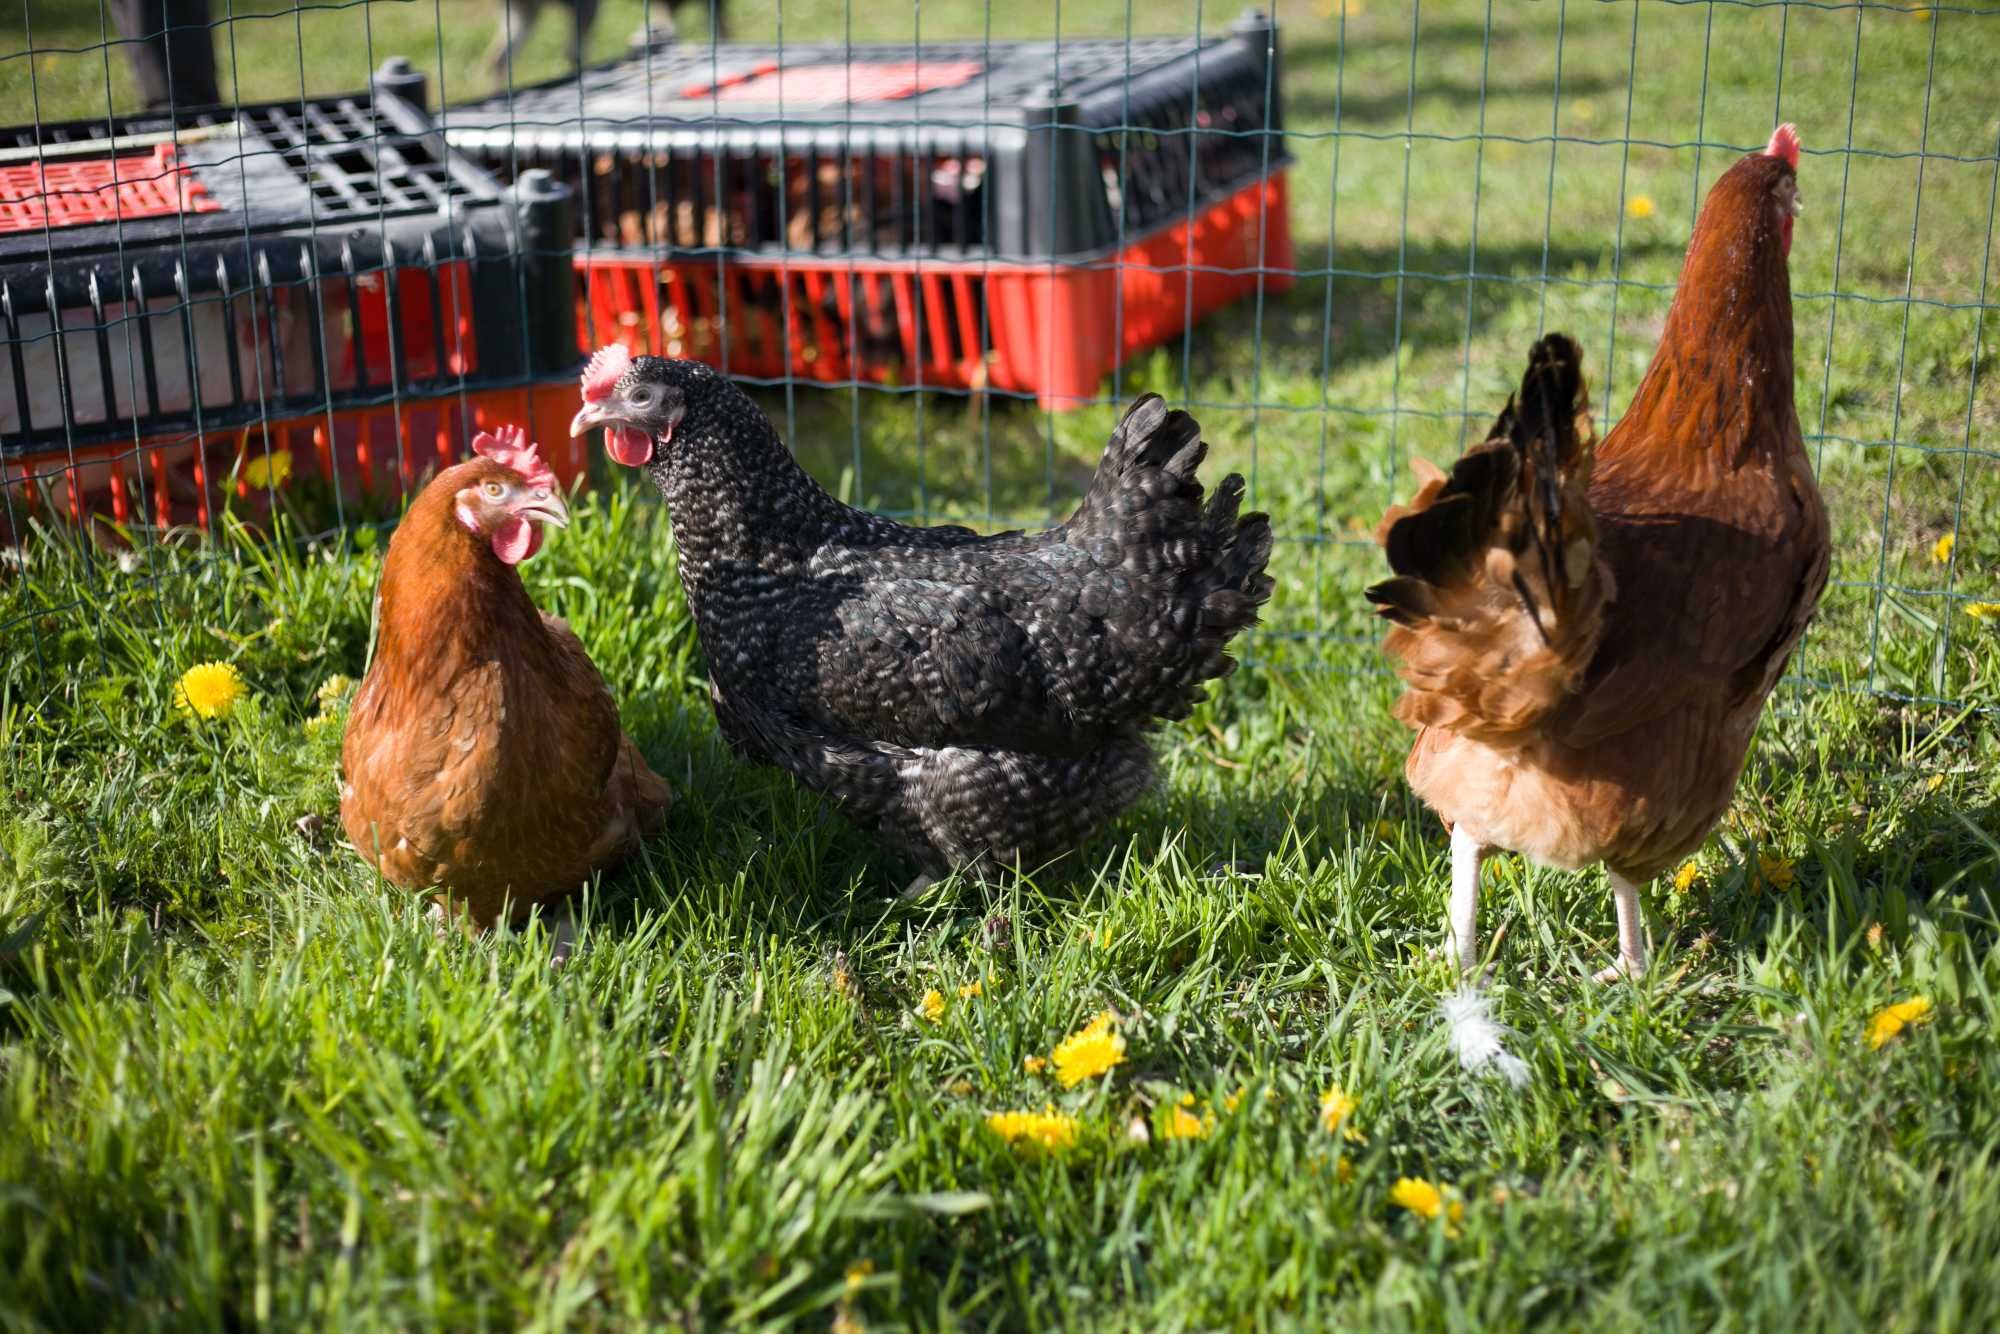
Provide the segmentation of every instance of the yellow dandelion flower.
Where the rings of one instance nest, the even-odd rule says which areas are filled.
[[[1050,1053],[1057,1077],[1064,1087],[1073,1087],[1083,1081],[1106,1073],[1124,1059],[1126,1044],[1123,1037],[1111,1031],[1115,1016],[1109,1011],[1103,1011],[1083,1028],[1065,1039]]]
[[[1462,1201],[1448,1198],[1443,1190],[1427,1180],[1404,1177],[1397,1180],[1390,1190],[1390,1202],[1428,1221],[1433,1221],[1443,1216],[1453,1223],[1461,1222],[1464,1212]]]
[[[1378,819],[1375,825],[1375,831],[1378,838],[1385,842],[1392,840],[1396,832],[1396,826],[1390,821],[1386,819]]]
[[[1760,852],[1758,856],[1758,871],[1759,879],[1778,889],[1789,889],[1796,880],[1794,860],[1778,854]]]
[[[1950,561],[1955,545],[1955,534],[1947,533],[1936,540],[1931,552],[1933,563],[1944,564]]]
[[[1037,1055],[1031,1055],[1024,1058],[1023,1067],[1026,1073],[1030,1075],[1040,1075],[1047,1066],[1047,1058]]]
[[[971,983],[962,985],[958,988],[959,999],[971,999],[981,995],[982,988],[980,982],[976,981]]]
[[[354,680],[344,675],[336,674],[327,678],[316,691],[316,700],[323,710],[334,706],[347,696],[354,687]]]
[[[1225,1095],[1224,1102],[1224,1107],[1226,1111],[1233,1114],[1239,1108],[1244,1092],[1240,1086],[1237,1091]]]
[[[1331,1086],[1320,1097],[1319,1114],[1321,1124],[1328,1133],[1341,1132],[1349,1142],[1366,1143],[1366,1138],[1350,1120],[1358,1105],[1357,1101],[1338,1086]]]
[[[1095,944],[1101,950],[1110,950],[1113,938],[1110,925],[1106,922],[1097,934]]]
[[[918,1011],[921,1017],[932,1023],[940,1022],[945,1012],[946,1002],[941,992],[934,988],[925,993],[919,1004]]]
[[[339,721],[335,716],[324,713],[320,713],[306,720],[303,724],[303,731],[308,738],[316,738],[331,725]]]
[[[845,1290],[850,1296],[859,1290],[870,1276],[875,1273],[875,1265],[871,1258],[864,1258],[855,1262],[848,1267],[845,1274]]]
[[[1700,867],[1695,860],[1690,859],[1677,869],[1673,878],[1673,885],[1676,890],[1683,893],[1690,889],[1700,877]]]
[[[211,719],[228,716],[247,690],[242,678],[233,665],[217,662],[204,662],[191,667],[177,682],[174,693],[175,707],[182,713]]]
[[[282,487],[291,477],[293,469],[293,456],[289,450],[281,449],[265,454],[258,454],[248,459],[243,468],[242,479],[249,486],[255,488]]]
[[[1933,1004],[1927,997],[1916,997],[1887,1007],[1873,1016],[1868,1026],[1867,1039],[1871,1049],[1879,1049],[1909,1026],[1926,1022],[1933,1014]]]
[[[1965,607],[1966,613],[1977,620],[1984,621],[2000,618],[2000,602],[1988,602],[1983,601],[1967,603]]]
[[[1935,792],[1945,784],[1946,776],[1942,774],[1932,775],[1926,782],[1925,787],[1926,792]]]
[[[1626,209],[1628,216],[1638,221],[1653,217],[1657,210],[1655,203],[1650,196],[1643,194],[1635,194],[1628,199]]]
[[[1076,1142],[1079,1126],[1076,1118],[1054,1110],[1052,1104],[1045,1104],[1043,1111],[1013,1111],[991,1114],[985,1119],[988,1128],[1009,1144],[1038,1146],[1045,1150],[1054,1151],[1070,1147]]]
[[[1344,1156],[1335,1153],[1332,1159],[1332,1173],[1338,1183],[1344,1185],[1350,1183],[1354,1176],[1354,1169],[1351,1161]],[[1315,1153],[1308,1160],[1308,1168],[1315,1176],[1325,1170],[1328,1164],[1327,1154]]]
[[[1214,1124],[1212,1115],[1205,1118],[1196,1114],[1185,1106],[1175,1106],[1161,1129],[1161,1137],[1167,1139],[1205,1138],[1210,1132]]]

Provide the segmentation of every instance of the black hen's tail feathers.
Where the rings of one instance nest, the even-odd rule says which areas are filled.
[[[1274,541],[1269,518],[1263,513],[1240,514],[1245,488],[1241,475],[1229,474],[1206,499],[1197,473],[1208,452],[1197,421],[1183,410],[1169,409],[1158,395],[1146,394],[1133,404],[1112,434],[1084,502],[1065,526],[1066,540],[1087,549],[1100,564],[1114,566],[1152,584],[1155,595],[1132,610],[1154,618],[1149,626],[1114,627],[1128,644],[1152,641],[1155,672],[1133,701],[1137,713],[1171,720],[1186,716],[1202,697],[1202,683],[1228,675],[1236,666],[1226,649],[1233,637],[1254,626],[1275,585],[1265,571]]]

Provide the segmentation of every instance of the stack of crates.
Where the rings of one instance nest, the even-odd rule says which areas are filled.
[[[1226,303],[1289,282],[1293,260],[1287,213],[1276,27],[1252,12],[1222,38],[1095,39],[887,47],[722,45],[649,52],[447,111],[447,141],[504,180],[545,169],[575,194],[578,336],[589,346],[616,338],[635,351],[704,359],[742,377],[1013,391],[1057,407],[1093,399],[1110,369]]]
[[[391,61],[365,94],[0,131],[0,540],[17,540],[36,512],[101,515],[127,527],[210,522],[226,486],[242,489],[246,463],[285,452],[294,469],[365,489],[410,488],[429,467],[452,461],[480,427],[510,419],[532,425],[562,472],[581,466],[564,430],[574,389],[550,382],[575,371],[568,192],[547,177],[525,176],[510,190],[448,146],[424,113],[422,78]]]

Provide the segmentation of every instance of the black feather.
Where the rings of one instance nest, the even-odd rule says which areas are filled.
[[[679,390],[685,410],[648,467],[670,506],[686,589],[712,676],[712,696],[723,731],[743,753],[785,768],[931,872],[989,861],[1038,863],[1078,845],[1146,791],[1153,770],[1145,732],[1159,720],[1183,717],[1232,663],[1224,650],[1270,596],[1271,527],[1263,514],[1240,515],[1243,480],[1228,476],[1208,498],[1195,475],[1206,452],[1196,420],[1149,394],[1132,405],[1112,434],[1083,503],[1065,524],[1046,532],[981,537],[961,528],[909,528],[838,503],[805,475],[757,408],[726,379],[696,364],[640,358],[628,374]]]

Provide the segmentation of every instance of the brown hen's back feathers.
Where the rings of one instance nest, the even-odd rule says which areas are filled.
[[[1594,656],[1613,583],[1595,549],[1596,531],[1587,495],[1595,443],[1579,349],[1567,335],[1555,334],[1535,345],[1517,397],[1511,398],[1483,443],[1466,451],[1448,476],[1419,460],[1422,484],[1411,504],[1390,508],[1377,532],[1396,576],[1366,591],[1382,615],[1395,623],[1386,644],[1409,688],[1396,707],[1396,716],[1413,726],[1444,728],[1502,748],[1526,742],[1575,687]]]
[[[623,859],[666,809],[671,793],[619,728],[616,704],[601,677],[567,624],[536,610],[517,573],[453,515],[454,496],[501,466],[481,460],[444,471],[419,498],[390,543],[379,595],[377,654],[352,708],[343,747],[342,819],[353,846],[388,880],[409,889],[450,891],[479,926],[492,925],[509,903],[513,917],[575,888],[593,871]]]
[[[1726,809],[1760,711],[1814,610],[1827,577],[1828,519],[1805,453],[1793,399],[1792,325],[1786,251],[1793,167],[1779,156],[1751,154],[1724,174],[1705,201],[1656,357],[1619,425],[1592,451],[1578,386],[1574,453],[1562,432],[1536,433],[1532,387],[1541,366],[1562,364],[1548,340],[1539,345],[1514,412],[1445,479],[1433,476],[1410,507],[1390,511],[1382,535],[1397,577],[1370,592],[1396,626],[1387,641],[1409,686],[1397,713],[1421,730],[1406,767],[1414,789],[1447,820],[1488,846],[1517,850],[1546,863],[1577,868],[1600,860],[1627,877],[1643,881],[1697,848]]]

